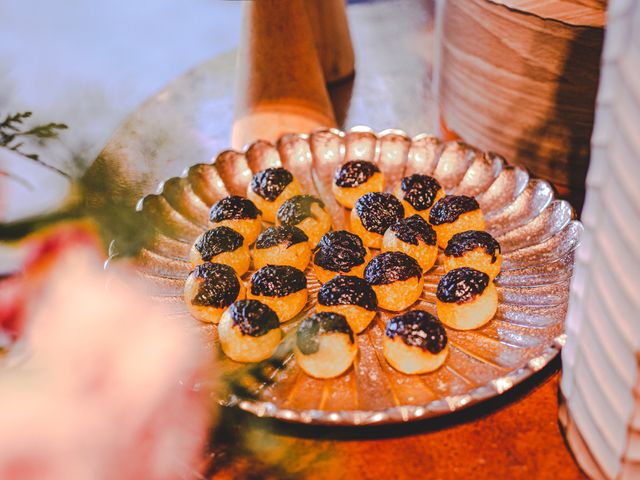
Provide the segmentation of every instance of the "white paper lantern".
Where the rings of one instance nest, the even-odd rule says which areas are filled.
[[[640,478],[640,384],[638,363],[640,356],[640,181],[640,25],[640,3],[632,0],[612,0],[609,5],[607,30],[604,48],[595,124],[592,139],[592,155],[587,181],[587,194],[583,216],[585,231],[577,255],[567,322],[567,343],[562,353],[563,371],[561,384],[562,402],[560,409],[560,419],[575,457],[587,474],[593,478],[622,479]]]

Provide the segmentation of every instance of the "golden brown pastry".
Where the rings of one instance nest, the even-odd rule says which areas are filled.
[[[256,300],[240,300],[235,302],[223,313],[218,328],[218,333],[221,347],[226,356],[237,362],[258,362],[269,358],[279,345],[282,335],[279,319],[274,311],[266,305]]]
[[[311,315],[299,324],[296,334],[296,343],[294,347],[294,351],[297,363],[306,373],[315,378],[331,378],[339,376],[351,366],[358,350],[353,333],[344,316],[331,312],[322,312]]]
[[[227,307],[237,300],[245,298],[245,287],[233,268],[227,265],[207,262],[198,266],[188,275],[184,290],[184,298],[190,312],[198,320],[210,323],[218,323],[222,314]]]
[[[444,364],[448,353],[448,344],[446,332],[440,321],[430,313],[422,310],[412,310],[388,320],[383,341],[383,350],[385,358],[395,369],[406,374],[421,374],[434,371]]]
[[[392,311],[400,311],[407,308],[417,301],[423,290],[424,281],[421,268],[417,261],[406,254],[399,252],[384,252],[373,258],[365,269],[364,278],[372,287],[376,294],[379,307]]]
[[[262,212],[263,219],[268,222],[274,223],[277,211],[286,200],[294,196],[302,193],[300,185],[290,172],[284,168],[280,167],[273,167],[260,171],[254,175],[247,189],[247,196]]]
[[[352,330],[357,334],[363,331],[371,322],[376,315],[377,303],[377,297],[371,286],[361,277],[339,275],[324,283],[318,293],[316,311],[320,312],[327,311],[344,315]]]
[[[485,224],[484,217],[477,201],[472,197],[461,195],[447,195],[436,202],[430,211],[429,222],[436,230],[438,246],[444,249],[451,237],[457,233],[469,230],[485,230]]]
[[[193,266],[206,262],[219,263],[231,266],[239,275],[243,275],[248,269],[250,265],[250,257],[248,249],[241,234],[230,228],[225,226],[220,226],[204,232],[204,233],[197,238],[189,253],[189,259]]]
[[[449,241],[444,252],[444,267],[446,272],[463,267],[470,267],[485,273],[493,280],[499,274],[502,260],[500,244],[487,232],[474,230],[470,230],[453,235]]]
[[[303,272],[291,266],[267,265],[253,273],[247,293],[247,299],[256,299],[267,305],[276,312],[280,321],[285,322],[296,316],[304,307],[308,299],[307,280]]]
[[[209,219],[216,226],[225,226],[231,228],[241,234],[244,238],[247,246],[254,243],[262,228],[262,213],[251,200],[240,196],[230,196],[222,199],[217,202],[211,207]]]
[[[361,160],[356,160],[347,162],[339,167],[335,172],[332,190],[337,201],[343,206],[350,209],[353,208],[357,199],[366,193],[371,192],[380,192],[384,190],[384,178],[378,167],[372,162]]]
[[[383,236],[388,228],[396,222],[404,218],[404,208],[398,199],[389,193],[381,192],[372,192],[364,195],[357,200],[351,214],[351,231],[359,236],[367,247],[374,248],[381,248],[382,244]]]
[[[419,215],[428,221],[431,208],[439,199],[445,196],[445,193],[438,181],[434,178],[430,176],[421,174],[414,174],[403,178],[394,193],[400,200],[405,210],[405,215],[410,216],[415,214]]]
[[[436,260],[438,252],[435,230],[420,215],[413,215],[413,216],[400,220],[389,227],[384,235],[382,251],[399,251],[407,254],[417,260],[424,272],[432,268]]]
[[[311,247],[315,247],[319,241],[321,237],[331,229],[331,217],[325,209],[325,204],[318,198],[311,195],[297,195],[285,201],[278,210],[277,215],[277,225],[284,225],[299,227],[309,238],[309,243]]]
[[[313,257],[313,267],[319,282],[324,283],[339,274],[357,276],[363,277],[365,267],[371,256],[370,252],[363,244],[362,240],[356,235],[345,230],[338,231],[330,231],[322,237],[315,250]]]
[[[479,328],[491,320],[496,313],[498,302],[497,289],[487,274],[471,268],[464,267],[452,270],[442,277],[437,287],[436,304],[438,316],[445,325],[458,330],[467,330]]]
[[[255,244],[253,254],[254,268],[259,269],[267,265],[288,265],[304,271],[310,260],[311,256],[311,251],[306,234],[298,228],[293,226],[276,226],[265,229],[259,236]]]

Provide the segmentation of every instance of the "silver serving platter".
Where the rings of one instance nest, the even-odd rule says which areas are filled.
[[[401,130],[386,130],[377,134],[364,126],[345,132],[329,128],[309,134],[285,134],[274,144],[264,141],[255,142],[243,152],[228,150],[219,154],[212,163],[192,165],[180,176],[163,181],[156,194],[143,197],[136,209],[156,226],[133,262],[139,273],[153,285],[153,298],[165,305],[172,315],[183,317],[192,325],[200,325],[209,346],[218,352],[216,326],[200,324],[190,317],[182,298],[184,279],[192,268],[186,259],[191,243],[208,225],[209,206],[230,193],[243,195],[254,172],[279,164],[290,170],[308,192],[322,197],[332,215],[335,229],[348,228],[348,212],[337,204],[329,190],[335,166],[354,158],[375,161],[385,176],[390,191],[403,176],[416,172],[435,176],[448,193],[475,195],[486,217],[487,230],[499,240],[503,254],[502,274],[496,279],[500,300],[497,316],[480,330],[464,332],[447,329],[451,352],[444,366],[434,373],[410,377],[392,369],[383,357],[381,343],[388,312],[380,312],[370,327],[358,337],[359,353],[353,367],[337,379],[316,380],[303,373],[289,354],[284,367],[274,372],[273,382],[259,389],[257,399],[222,398],[221,403],[233,404],[260,417],[272,417],[292,422],[339,425],[357,425],[404,422],[447,414],[501,394],[538,371],[556,356],[564,343],[564,324],[575,251],[583,228],[567,201],[554,199],[554,190],[548,182],[530,177],[526,170],[509,164],[497,154],[485,153],[460,142],[444,142],[426,133],[411,138]],[[435,267],[425,275],[424,293],[416,306],[435,313],[435,290],[443,269],[440,257]],[[313,309],[319,284],[310,267],[307,271],[310,296],[305,312]],[[218,368],[227,373],[243,367],[220,354]],[[293,332],[300,317],[284,325],[285,332]]]

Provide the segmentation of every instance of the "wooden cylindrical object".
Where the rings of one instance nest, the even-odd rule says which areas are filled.
[[[355,59],[350,35],[346,11],[345,0],[305,0],[310,23],[313,33],[318,54],[326,83],[331,84],[353,76]]]
[[[234,148],[240,148],[257,139],[274,140],[283,133],[305,131],[321,127],[335,127],[335,119],[327,91],[304,0],[261,0],[244,3],[242,34],[238,54],[235,117],[232,133],[232,144]]]
[[[446,129],[454,132],[466,141],[482,149],[495,151],[512,162],[528,167],[536,175],[550,179],[573,194],[583,192],[589,156],[589,142],[592,131],[605,17],[605,1],[596,0],[443,0],[440,5],[440,21],[438,92],[441,122]]]

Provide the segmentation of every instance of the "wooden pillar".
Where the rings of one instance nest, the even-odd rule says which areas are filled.
[[[441,27],[438,95],[441,121],[445,129],[453,132],[466,141],[482,149],[495,151],[510,161],[527,167],[538,176],[550,179],[570,193],[574,200],[581,202],[590,152],[589,143],[592,131],[605,17],[605,2],[601,0],[444,0],[441,4]]]
[[[336,127],[333,111],[327,91],[321,62],[316,49],[316,39],[313,34],[304,0],[258,0],[244,3],[242,30],[237,65],[235,118],[232,134],[232,147],[241,148],[246,144],[257,139],[275,140],[279,135],[289,132],[305,132],[321,127]]]

